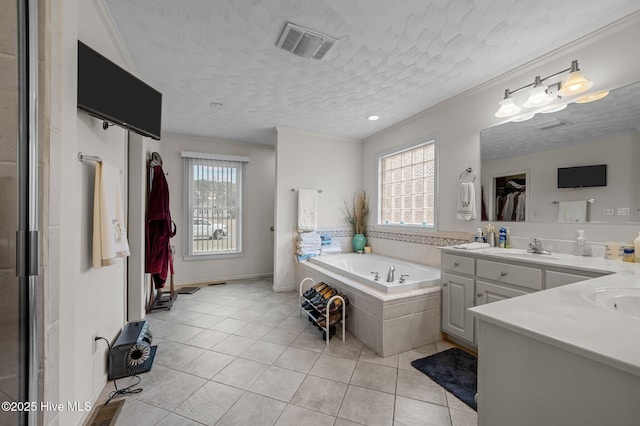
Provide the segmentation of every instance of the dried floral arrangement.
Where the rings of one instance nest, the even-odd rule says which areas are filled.
[[[362,190],[355,193],[351,202],[344,201],[344,211],[346,216],[346,220],[353,226],[354,234],[364,234],[366,230],[367,217],[369,212],[366,191]]]

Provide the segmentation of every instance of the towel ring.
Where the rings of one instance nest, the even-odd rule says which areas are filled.
[[[461,173],[459,179],[461,183],[462,181],[462,179],[465,174],[472,174],[473,176],[473,180],[472,178],[471,182],[475,182],[476,178],[476,176],[471,167],[470,167],[466,169]]]

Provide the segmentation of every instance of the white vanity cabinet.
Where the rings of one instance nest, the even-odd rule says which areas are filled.
[[[499,254],[493,255],[485,253],[463,252],[444,249],[442,255],[442,331],[454,337],[462,339],[469,343],[476,343],[475,329],[477,323],[468,308],[528,294],[529,293],[585,280],[604,275],[605,273],[578,270],[562,266],[549,266],[519,258],[513,260]]]

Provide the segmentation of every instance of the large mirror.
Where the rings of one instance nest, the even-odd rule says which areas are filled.
[[[481,169],[483,220],[496,221],[577,222],[623,223],[640,222],[640,82],[611,91],[608,96],[598,101],[580,104],[572,103],[564,110],[547,114],[540,113],[528,121],[506,123],[481,131]],[[586,187],[576,187],[572,184],[567,185],[563,177],[558,182],[558,169],[581,182],[587,177]],[[596,168],[583,168],[583,166],[601,166]]]

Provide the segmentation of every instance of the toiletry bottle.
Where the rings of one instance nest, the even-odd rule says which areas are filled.
[[[481,228],[477,228],[477,233],[474,240],[476,242],[483,242],[484,240]]]
[[[511,248],[511,235],[509,227],[506,227],[506,233],[505,248]]]
[[[634,245],[630,244],[628,244],[624,246],[623,253],[623,261],[626,262],[634,262],[635,258],[634,251]]]
[[[639,234],[633,241],[634,245],[634,253],[638,254],[635,257],[635,262],[639,262],[640,264],[640,231]]]
[[[592,254],[592,248],[587,242],[584,236],[584,230],[578,230],[577,233],[578,233],[578,237],[576,238],[577,244],[577,246],[576,255],[581,256],[591,256]]]
[[[505,248],[506,240],[506,228],[502,227],[501,227],[499,231],[499,247],[501,248]]]

